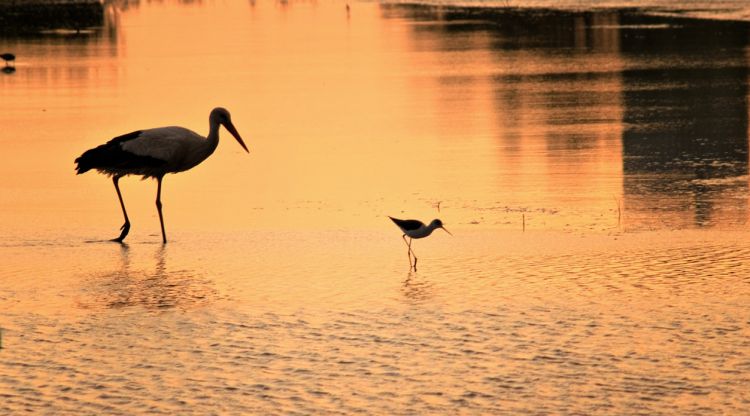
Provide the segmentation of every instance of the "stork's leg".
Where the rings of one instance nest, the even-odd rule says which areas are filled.
[[[156,204],[159,216],[161,228],[163,239],[163,243],[167,242],[164,224],[162,210],[162,204],[160,199],[161,195],[161,190],[163,175],[156,178],[158,182],[157,193]]]
[[[112,240],[118,242],[122,243],[122,242],[129,232],[130,227],[130,223],[119,187],[119,180],[122,176],[114,176],[113,179],[114,184],[123,213],[125,222],[121,228],[121,233],[119,237]]]

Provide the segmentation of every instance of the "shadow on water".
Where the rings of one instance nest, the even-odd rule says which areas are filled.
[[[750,38],[750,26],[747,22],[717,21],[647,15],[636,9],[579,12],[525,9],[386,4],[380,6],[383,18],[410,20],[409,35],[416,51],[427,48],[458,53],[491,49],[490,70],[446,77],[438,88],[446,89],[440,99],[455,102],[456,91],[489,82],[495,90],[496,137],[499,163],[508,165],[510,153],[529,154],[541,143],[548,152],[538,169],[556,173],[574,173],[562,189],[577,187],[588,193],[599,191],[585,182],[601,174],[600,165],[613,166],[606,174],[621,178],[626,228],[692,228],[708,226],[730,227],[745,224],[748,216],[748,61],[746,52]],[[533,124],[523,122],[535,113]]]
[[[212,282],[193,270],[175,269],[168,266],[168,248],[164,245],[157,246],[150,258],[140,259],[138,253],[127,244],[119,244],[119,262],[114,270],[92,276],[84,281],[84,291],[87,295],[78,305],[85,309],[95,309],[99,308],[112,309],[134,307],[140,307],[151,310],[162,310],[174,308],[189,308],[209,304],[218,299],[219,295]]]

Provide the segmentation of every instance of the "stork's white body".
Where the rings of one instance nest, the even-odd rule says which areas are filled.
[[[164,165],[157,167],[149,167],[122,169],[111,167],[96,168],[104,173],[125,175],[132,174],[154,177],[168,173],[175,173],[188,170],[196,166],[206,159],[214,152],[218,145],[218,131],[205,138],[190,130],[179,126],[164,127],[142,130],[139,136],[133,139],[121,142],[120,146],[123,151],[140,156],[148,157],[164,161]]]
[[[102,145],[84,152],[76,161],[78,174],[94,169],[102,173],[112,176],[125,219],[121,235],[113,241],[122,242],[129,231],[130,225],[118,183],[121,177],[127,175],[137,175],[156,178],[158,182],[156,205],[159,213],[163,242],[166,243],[166,236],[163,219],[160,195],[163,175],[180,172],[193,168],[211,155],[218,146],[220,125],[224,125],[246,151],[248,150],[232,123],[229,112],[222,108],[215,108],[211,113],[209,119],[209,134],[205,138],[186,128],[175,126],[156,128],[136,131],[117,137]]]

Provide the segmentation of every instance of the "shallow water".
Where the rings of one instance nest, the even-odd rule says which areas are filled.
[[[17,53],[16,72],[0,76],[0,146],[0,328],[0,413],[109,414],[157,413],[320,414],[540,414],[740,414],[748,409],[750,265],[748,261],[748,26],[744,23],[648,17],[635,10],[582,12],[482,9],[359,3],[324,2],[122,2],[108,9],[102,30],[0,37],[0,48]],[[161,245],[152,181],[121,181],[133,228],[125,246],[103,241],[116,235],[122,218],[110,180],[98,174],[74,175],[72,160],[84,150],[134,129],[178,123],[205,134],[207,113],[215,105],[227,106],[252,153],[245,154],[224,131],[217,152],[194,170],[165,178],[163,199],[169,243]],[[420,267],[409,273],[403,240],[385,215],[424,219],[441,218],[454,236],[440,232],[414,243]]]
[[[618,237],[525,232],[468,232],[418,245],[422,265],[417,273],[408,273],[399,238],[388,233],[312,232],[189,235],[165,246],[138,241],[129,245],[72,243],[44,247],[44,265],[28,266],[35,258],[28,248],[5,249],[4,262],[10,270],[3,293],[4,348],[2,354],[3,412],[138,413],[355,413],[398,414],[462,412],[475,413],[698,414],[741,413],[748,408],[748,322],[746,314],[750,250],[745,233],[682,232],[633,234]]]

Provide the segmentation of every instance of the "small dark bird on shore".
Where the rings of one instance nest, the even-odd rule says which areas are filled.
[[[9,66],[10,63],[15,61],[15,55],[11,53],[4,53],[0,55],[0,56],[5,62],[6,67]]]
[[[434,219],[429,225],[425,225],[423,222],[416,220],[404,220],[395,218],[388,216],[401,230],[404,234],[402,237],[409,248],[407,253],[409,257],[410,268],[412,268],[416,272],[417,258],[411,247],[412,239],[417,239],[427,237],[436,229],[440,228],[450,235],[452,235],[444,226],[440,219]],[[413,255],[414,259],[413,266],[411,259]],[[410,239],[407,241],[406,237]]]

